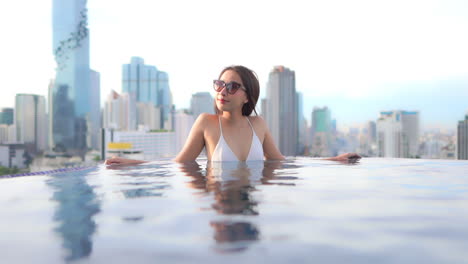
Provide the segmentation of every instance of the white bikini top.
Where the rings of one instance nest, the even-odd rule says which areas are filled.
[[[222,131],[222,127],[220,118],[219,116],[220,133],[220,137],[211,158],[211,161],[240,161],[230,148],[227,143],[224,139]],[[249,124],[252,130],[252,141],[249,153],[247,157],[246,161],[260,160],[264,160],[263,146],[255,132],[252,126],[248,117],[246,117]]]

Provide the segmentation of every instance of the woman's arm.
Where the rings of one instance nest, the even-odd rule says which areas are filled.
[[[183,162],[194,161],[199,155],[203,149],[205,145],[204,134],[204,128],[208,125],[209,119],[208,121],[209,115],[203,112],[197,119],[192,127],[188,138],[183,148],[174,160],[177,162]]]
[[[257,119],[260,125],[265,132],[265,136],[264,138],[263,145],[264,155],[267,160],[284,160],[285,158],[281,153],[276,146],[266,123],[259,115],[256,119]],[[346,153],[334,157],[324,158],[327,160],[338,161],[355,162],[362,158],[361,156],[355,153]]]
[[[267,130],[265,134],[265,136],[263,144],[264,155],[267,160],[284,160],[285,158],[278,149],[275,144],[271,135],[269,131]]]
[[[263,118],[259,116],[256,117],[258,123],[262,129],[265,133],[264,139],[263,142],[263,149],[266,160],[284,160],[285,158],[278,149],[274,142],[274,141],[270,133],[267,125]]]
[[[191,130],[191,131],[184,147],[174,160],[177,162],[181,162],[194,161],[198,156],[202,150],[204,146],[204,131],[203,127],[206,125],[207,119],[207,114],[201,114],[197,119]],[[107,165],[135,165],[147,162],[148,161],[135,160],[117,157],[113,157],[106,160],[105,163]]]
[[[326,158],[324,159],[327,160],[338,161],[355,162],[361,159],[361,156],[356,153],[345,153],[334,157]]]
[[[113,157],[111,158],[106,160],[105,163],[107,165],[135,165],[147,162],[148,161],[137,160],[129,159],[118,157]]]

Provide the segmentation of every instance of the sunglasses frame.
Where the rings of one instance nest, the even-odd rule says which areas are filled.
[[[225,87],[227,91],[227,93],[232,95],[236,93],[239,89],[246,91],[245,87],[241,84],[237,82],[234,81],[227,83],[221,80],[213,80],[213,87],[216,92],[221,92]],[[240,86],[237,88],[235,88],[232,86],[236,84]],[[224,85],[220,86],[216,83],[220,82]],[[219,89],[217,89],[217,87],[222,87]],[[234,91],[234,92],[231,91],[235,90]]]

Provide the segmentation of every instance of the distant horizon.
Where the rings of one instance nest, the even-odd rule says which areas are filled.
[[[362,126],[369,121],[376,121],[379,117],[381,111],[392,111],[396,110],[417,111],[420,113],[422,130],[431,130],[438,129],[443,130],[456,131],[458,121],[461,121],[468,112],[468,102],[465,109],[463,103],[468,97],[468,88],[463,91],[459,90],[461,86],[468,87],[468,77],[455,83],[455,85],[441,87],[436,93],[428,95],[420,95],[415,91],[401,95],[396,94],[390,95],[399,101],[396,103],[386,102],[384,97],[389,95],[382,95],[373,99],[373,101],[360,96],[353,97],[352,94],[339,95],[317,96],[311,95],[310,91],[303,92],[296,87],[296,91],[303,93],[303,114],[310,127],[311,121],[311,114],[314,107],[329,107],[333,119],[337,120],[337,125],[341,130],[351,127],[357,127]],[[177,110],[190,108],[190,103],[191,95],[187,95],[183,100],[179,100],[179,104],[174,103]],[[261,105],[261,99],[265,98],[266,83],[262,86],[261,95],[256,108],[260,115]],[[449,80],[427,83],[425,84],[435,86],[453,82]],[[108,94],[104,94],[101,89],[101,108],[103,108]],[[450,100],[461,101],[454,105],[460,105],[461,107],[451,107],[448,110],[446,106],[451,104]],[[0,108],[10,107],[14,109],[14,98],[13,96],[11,106],[0,105]],[[420,107],[426,104],[430,104],[431,108],[423,110]],[[445,121],[437,121],[427,116],[435,116]],[[424,100],[414,101],[415,97],[424,97]],[[196,92],[207,92],[214,96],[214,92],[201,90]],[[424,84],[416,89],[425,89]],[[16,93],[19,94],[36,94],[38,93]],[[116,92],[122,93],[121,89],[116,89]],[[48,100],[47,95],[39,94],[43,96]],[[180,106],[180,102],[186,103]],[[374,109],[370,113],[368,109]],[[456,95],[461,93],[461,97]],[[361,107],[366,106],[364,110]],[[436,98],[440,100],[433,100]]]

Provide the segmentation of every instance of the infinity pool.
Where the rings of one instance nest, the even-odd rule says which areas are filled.
[[[197,163],[182,165],[165,160],[132,167],[108,167],[104,166],[32,176],[0,178],[0,263],[237,263],[468,263],[468,161],[456,161],[365,158],[355,165],[307,158],[291,158],[284,162],[227,163],[207,165],[204,159]]]

